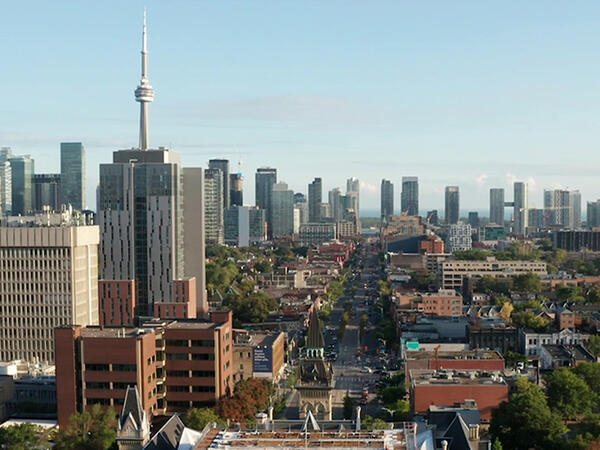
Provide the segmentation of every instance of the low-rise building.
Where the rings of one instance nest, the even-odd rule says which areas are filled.
[[[481,323],[469,326],[467,332],[470,348],[475,349],[493,349],[503,353],[507,351],[516,351],[518,348],[518,331],[515,327],[507,326],[506,324],[497,322],[488,322],[480,321]]]
[[[236,383],[242,380],[252,378],[265,378],[270,379],[274,382],[278,380],[282,372],[284,364],[285,348],[285,333],[281,332],[277,333],[260,333],[250,332],[243,330],[234,330],[234,344],[233,365],[234,369],[233,376]]]
[[[565,367],[575,367],[580,364],[586,362],[597,362],[597,358],[595,357],[582,345],[544,344],[541,349],[540,356],[539,356],[541,368],[545,370],[553,370]]]
[[[564,329],[559,331],[539,332],[529,329],[519,329],[519,351],[527,356],[541,356],[542,346],[547,344],[578,345],[582,344],[588,340],[589,336],[572,329]]]
[[[264,289],[275,288],[280,288],[301,289],[307,287],[307,281],[311,275],[311,270],[295,270],[283,273],[277,273],[273,272],[267,273],[262,273],[257,275],[257,283],[259,287]]]
[[[442,288],[447,289],[461,289],[463,285],[465,278],[480,278],[484,276],[489,276],[495,278],[511,278],[517,275],[529,273],[533,273],[544,276],[547,272],[547,266],[545,262],[537,261],[516,261],[514,260],[502,261],[497,260],[493,257],[488,257],[485,261],[457,260],[447,260],[441,263],[440,277]]]
[[[319,245],[336,239],[337,235],[336,227],[336,223],[306,223],[300,225],[299,240],[302,245]]]
[[[504,401],[508,401],[509,386],[502,376],[496,372],[490,372],[450,370],[413,370],[410,375],[411,380],[410,393],[412,412],[418,414],[425,414],[431,406],[451,406],[457,403],[473,400],[477,405],[481,414],[482,421],[490,421],[492,410]]]

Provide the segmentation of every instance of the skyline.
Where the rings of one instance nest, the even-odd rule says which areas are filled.
[[[594,117],[600,117],[599,86],[600,63],[589,57],[599,39],[594,33],[600,7],[581,3],[564,9],[511,4],[498,11],[465,2],[452,7],[442,4],[433,12],[417,6],[382,2],[377,10],[355,2],[291,5],[268,2],[270,21],[245,3],[193,4],[177,10],[149,1],[149,69],[158,95],[150,110],[151,143],[181,152],[184,166],[207,166],[210,158],[228,158],[235,173],[239,157],[243,160],[245,203],[254,204],[254,173],[257,167],[277,167],[279,180],[304,193],[313,177],[322,177],[324,193],[353,176],[361,180],[361,210],[378,210],[381,178],[393,181],[397,210],[402,176],[419,176],[421,210],[442,208],[445,185],[459,185],[461,192],[461,210],[487,210],[490,187],[503,187],[510,201],[514,179],[529,182],[530,207],[542,207],[542,190],[561,186],[581,190],[583,203],[600,198],[590,167],[598,141]],[[136,146],[139,119],[131,88],[139,79],[139,34],[143,4],[136,2],[115,8],[116,1],[97,5],[73,5],[68,9],[42,4],[32,10],[27,4],[7,5],[4,33],[7,40],[5,83],[5,103],[1,109],[0,146],[10,146],[16,154],[31,154],[43,172],[58,171],[59,142],[82,141],[87,151],[87,204],[94,205],[99,163],[110,162],[113,150]],[[237,25],[223,34],[222,23]],[[334,174],[317,168],[337,166]],[[366,33],[357,35],[355,26],[362,26]],[[469,22],[479,12],[480,22]],[[571,162],[562,162],[567,151]],[[226,6],[238,5],[233,13]]]

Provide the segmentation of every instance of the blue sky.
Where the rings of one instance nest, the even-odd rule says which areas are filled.
[[[531,206],[542,206],[542,189],[559,186],[582,190],[583,201],[600,198],[598,175],[600,130],[600,2],[366,1],[109,1],[7,2],[2,6],[0,100],[0,145],[35,156],[37,173],[57,171],[60,141],[83,141],[88,151],[88,202],[93,206],[99,163],[111,161],[111,151],[137,145],[138,109],[132,94],[139,80],[142,9],[147,5],[149,32],[149,79],[157,93],[150,107],[151,144],[169,146],[182,153],[185,166],[204,166],[211,157],[228,157],[235,167],[241,158],[247,203],[254,201],[254,170],[260,166],[278,167],[279,178],[303,193],[315,175],[323,178],[325,188],[345,187],[345,179],[355,175],[362,180],[361,205],[363,209],[379,209],[379,183],[382,177],[395,182],[397,208],[402,175],[419,175],[422,209],[443,208],[443,186],[457,184],[461,189],[461,209],[488,209],[489,187],[510,187],[511,180],[529,180]]]

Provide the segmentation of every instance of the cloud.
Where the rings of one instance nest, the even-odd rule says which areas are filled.
[[[488,177],[488,175],[484,173],[480,174],[475,180],[475,182],[479,185],[483,185],[486,181]]]
[[[518,179],[515,175],[511,173],[507,173],[506,176],[507,182],[510,186],[511,185],[515,182],[519,180]]]
[[[360,187],[361,191],[364,191],[370,193],[376,193],[377,191],[377,186],[374,185],[363,181],[360,181]]]

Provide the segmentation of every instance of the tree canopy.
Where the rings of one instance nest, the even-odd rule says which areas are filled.
[[[183,421],[186,426],[195,430],[202,431],[207,424],[214,422],[218,424],[218,426],[223,426],[227,423],[211,408],[190,408],[187,412],[183,418]]]
[[[80,413],[73,414],[69,419],[69,423],[67,427],[59,430],[55,437],[56,447],[57,450],[105,450],[110,448],[116,440],[117,432],[116,434],[117,423],[116,414],[113,408],[104,409],[98,404],[94,404],[91,408]]]
[[[584,380],[565,367],[564,369],[556,370],[546,376],[547,396],[549,406],[566,420],[577,418],[577,417],[591,412],[597,401],[597,394],[591,390]]]
[[[45,430],[38,426],[30,423],[23,423],[21,424],[12,425],[4,428],[0,428],[0,448],[14,450],[28,450],[33,448],[41,450],[51,449],[48,439],[48,436]]]

